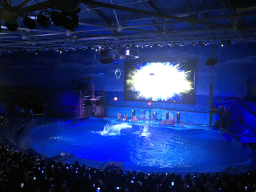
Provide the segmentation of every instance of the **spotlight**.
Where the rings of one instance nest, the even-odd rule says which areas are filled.
[[[150,45],[150,48],[154,47],[152,46],[154,45]]]
[[[225,40],[222,40],[221,43],[221,47],[223,47],[225,43]]]
[[[192,45],[195,46],[196,45],[195,42],[192,42]]]
[[[199,45],[200,47],[204,44],[203,43],[202,41],[199,41]]]
[[[176,43],[174,41],[173,46],[174,47],[176,47]]]
[[[38,48],[35,52],[35,54],[38,54],[39,52]]]
[[[64,19],[62,14],[60,12],[56,11],[52,11],[51,14],[51,20],[55,26],[61,26]]]
[[[36,22],[32,19],[27,16],[23,19],[23,21],[24,25],[28,28],[31,29],[35,29],[36,25]]]
[[[48,28],[50,24],[50,19],[43,15],[42,14],[41,12],[37,17],[37,20],[38,24],[45,28]]]
[[[62,20],[62,25],[67,29],[73,31],[78,27],[78,15],[74,14],[76,13],[71,13],[61,12],[62,18],[61,16]]]
[[[145,47],[148,47],[150,45],[146,44]]]
[[[13,24],[5,23],[5,25],[9,30],[14,32],[17,31],[18,25],[17,21],[16,23]]]

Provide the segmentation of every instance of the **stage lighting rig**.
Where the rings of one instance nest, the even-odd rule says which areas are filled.
[[[17,22],[13,24],[7,23],[5,23],[5,25],[9,30],[14,32],[17,31],[18,27],[18,23]]]
[[[34,20],[27,16],[25,16],[23,20],[24,25],[29,29],[35,29],[36,25],[36,22]]]
[[[57,26],[62,26],[68,30],[73,31],[78,27],[78,25],[79,19],[77,13],[78,13],[80,9],[78,9],[72,12],[68,12],[62,11],[63,12],[56,11],[52,11],[51,14],[51,19],[54,25]]]
[[[63,20],[62,15],[60,12],[56,11],[52,11],[50,15],[51,16],[51,20],[56,27],[57,25],[57,27],[62,25]]]
[[[37,20],[38,24],[45,28],[48,28],[50,25],[50,19],[43,15],[42,14],[41,12],[37,17]]]

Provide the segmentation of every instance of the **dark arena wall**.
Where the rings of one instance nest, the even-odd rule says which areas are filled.
[[[106,96],[107,116],[116,116],[119,111],[123,115],[131,115],[132,108],[137,108],[138,116],[142,109],[148,109],[148,101],[132,101],[124,100],[124,65],[126,61],[122,60],[117,60],[112,64],[101,64],[99,60],[99,53],[94,50],[78,50],[60,53],[52,51],[44,52],[37,54],[28,52],[24,53],[1,54],[0,77],[1,86],[28,86],[33,85],[49,87],[54,90],[49,98],[50,107],[48,106],[50,114],[57,114],[58,111],[66,116],[72,115],[74,109],[73,105],[77,104],[77,97],[72,93],[69,94],[73,96],[68,99],[65,91],[74,89],[69,81],[86,78],[89,74],[92,78],[91,83],[94,83],[96,91],[104,90]],[[209,97],[210,66],[206,65],[207,59],[211,57],[211,46],[188,45],[183,47],[168,47],[138,48],[139,52],[140,58],[132,61],[138,63],[160,61],[172,61],[181,62],[193,60],[197,62],[195,73],[195,100],[194,104],[179,104],[171,102],[152,102],[151,108],[158,110],[158,113],[164,113],[168,110],[175,115],[179,110],[182,114],[181,118],[186,122],[200,124],[208,124],[208,115],[209,107],[208,103]],[[213,77],[213,99],[214,107],[217,107],[231,98],[241,98],[249,94],[246,91],[246,79],[250,79],[250,85],[253,91],[256,83],[255,76],[255,67],[256,55],[254,51],[256,47],[254,42],[249,44],[234,44],[224,46],[216,45],[214,54],[218,61],[214,68]],[[121,74],[119,78],[115,75],[119,68]],[[65,102],[62,100],[74,100],[66,102],[68,106],[64,107]],[[3,99],[7,97],[7,95],[0,94]],[[117,97],[117,101],[114,101],[114,97]],[[53,102],[53,97],[56,102]]]

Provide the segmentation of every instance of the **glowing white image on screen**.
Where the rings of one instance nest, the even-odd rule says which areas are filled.
[[[179,69],[179,65],[173,65],[169,62],[163,63],[148,63],[139,70],[136,71],[133,77],[133,83],[134,81],[133,90],[138,91],[140,97],[151,98],[154,100],[167,100],[177,94],[189,92],[192,88],[191,83],[186,78],[188,72],[183,71]]]

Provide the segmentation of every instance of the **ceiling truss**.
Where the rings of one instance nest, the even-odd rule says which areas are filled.
[[[3,12],[10,8],[19,17],[18,21],[20,26],[16,32],[10,32],[6,27],[2,26],[2,32],[0,35],[0,51],[5,52],[5,51],[34,50],[46,50],[62,48],[65,49],[95,47],[100,47],[136,45],[142,46],[159,44],[167,45],[173,42],[187,44],[198,43],[199,41],[208,42],[211,44],[218,44],[223,40],[230,40],[234,43],[251,42],[255,42],[256,38],[256,8],[251,7],[243,9],[246,11],[238,11],[232,7],[228,0],[219,0],[222,6],[216,9],[203,9],[207,0],[202,0],[195,10],[193,10],[191,4],[194,0],[187,0],[187,10],[181,13],[171,14],[167,14],[162,11],[162,7],[156,5],[154,0],[144,0],[132,1],[116,4],[111,0],[107,3],[95,1],[83,0],[79,7],[82,9],[79,15],[79,27],[74,31],[68,31],[61,27],[57,27],[52,24],[49,29],[39,28],[32,30],[27,29],[22,22],[22,16],[27,14],[36,16],[42,10],[46,10],[50,13],[51,9],[57,6],[53,1],[24,0],[17,6],[12,8],[12,1],[2,0],[0,2],[1,11],[0,18],[4,20]],[[112,10],[111,15],[109,10]]]

